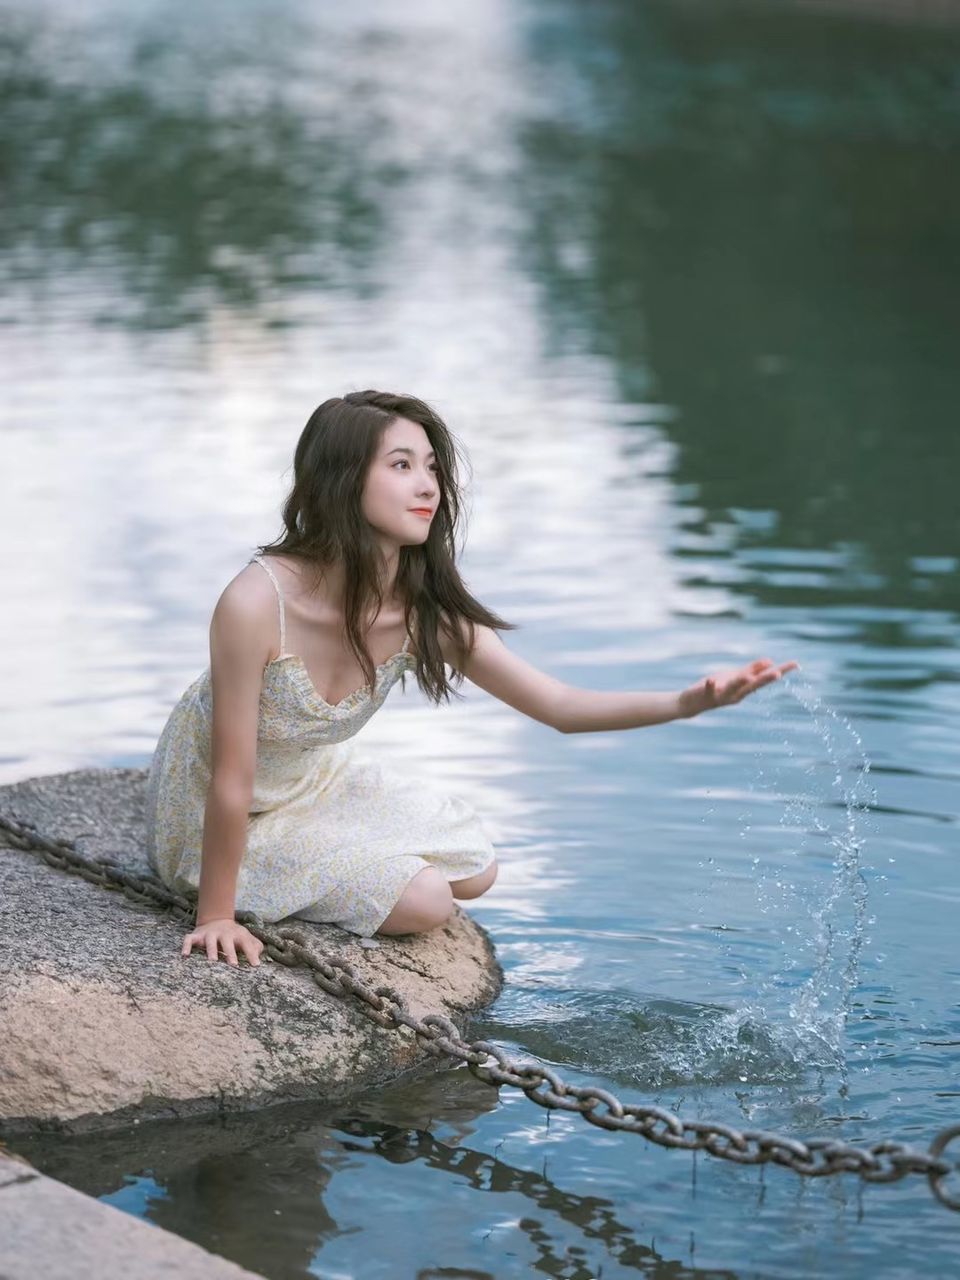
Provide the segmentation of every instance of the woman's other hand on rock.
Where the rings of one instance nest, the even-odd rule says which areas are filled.
[[[217,961],[221,950],[227,962],[235,966],[239,966],[238,951],[254,966],[259,966],[264,944],[234,919],[229,917],[208,920],[197,925],[196,929],[184,938],[181,955],[185,957],[192,953],[194,946],[205,948],[209,961]]]

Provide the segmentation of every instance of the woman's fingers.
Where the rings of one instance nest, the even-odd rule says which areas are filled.
[[[774,669],[757,675],[744,672],[733,674],[727,681],[716,688],[716,696],[722,703],[738,702],[757,689],[779,678],[779,673]]]
[[[205,948],[208,961],[215,962],[222,956],[231,965],[239,967],[241,954],[251,965],[259,966],[263,943],[253,935],[243,929],[232,932],[221,929],[214,928],[209,930],[196,930],[185,937],[181,949],[181,955],[185,957],[191,954],[195,946]]]
[[[768,669],[775,669],[782,675],[799,668],[799,664],[794,660],[790,660],[778,666],[770,658],[762,658],[750,664],[748,670],[753,674],[759,674]]]
[[[739,685],[746,684],[750,687],[743,689],[744,693],[752,692],[780,678],[784,675],[793,670],[799,669],[799,665],[794,659],[778,666],[768,658],[763,658],[751,663],[745,670],[748,675],[741,674],[735,683]]]
[[[800,667],[793,659],[778,666],[770,658],[760,658],[737,670],[721,671],[702,680],[699,685],[693,687],[688,693],[701,692],[701,699],[704,704],[703,709],[718,706],[728,705],[742,701],[744,697],[773,682],[789,672]]]
[[[781,678],[781,673],[779,669],[775,668],[755,678],[748,688],[745,689],[739,700],[751,693]]]

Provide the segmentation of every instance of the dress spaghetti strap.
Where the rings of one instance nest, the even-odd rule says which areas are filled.
[[[266,572],[272,581],[278,597],[280,635],[280,647],[278,658],[285,656],[285,619],[283,594],[279,583],[274,573],[263,558],[261,554],[257,553],[252,558],[252,562],[258,563]]]
[[[285,656],[285,626],[284,597],[278,581],[275,575],[260,553],[256,553],[252,558],[252,562],[258,563],[266,572],[272,581],[278,597],[280,633],[280,651],[277,658]],[[412,636],[407,632],[400,653],[406,654]]]

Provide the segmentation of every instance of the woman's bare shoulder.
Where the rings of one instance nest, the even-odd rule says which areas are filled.
[[[251,560],[228,581],[222,591],[218,602],[225,601],[230,606],[241,609],[248,608],[256,608],[266,602],[278,600],[276,590],[269,576],[259,564]]]
[[[255,643],[261,641],[276,648],[278,605],[277,594],[272,582],[261,566],[251,561],[236,573],[223,588],[214,608],[212,625],[242,629]]]
[[[262,555],[263,564],[276,580],[286,602],[295,602],[309,608],[324,604],[326,599],[321,576],[316,573],[313,563],[304,558],[289,554],[269,552]],[[260,566],[253,563],[252,568],[263,578],[269,582],[268,573]]]

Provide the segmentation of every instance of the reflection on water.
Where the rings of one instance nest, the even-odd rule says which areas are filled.
[[[807,1135],[924,1140],[957,1116],[956,910],[958,529],[954,488],[960,372],[953,354],[960,180],[949,159],[959,134],[960,33],[781,6],[420,0],[341,7],[280,3],[33,4],[1,3],[3,352],[9,369],[0,438],[8,627],[1,681],[4,780],[95,764],[145,764],[173,701],[206,664],[209,611],[222,588],[277,526],[295,441],[310,410],[330,393],[373,384],[409,390],[438,404],[473,460],[466,574],[473,590],[522,627],[508,644],[536,665],[585,688],[672,688],[751,657],[798,658],[804,676],[733,709],[646,733],[559,736],[478,692],[442,711],[398,694],[364,731],[366,748],[407,759],[483,811],[504,865],[495,890],[470,908],[492,932],[509,982],[477,1030],[561,1065],[565,1074],[693,1114]],[[347,1114],[266,1112],[256,1117],[36,1147],[48,1171],[273,1276],[416,1274],[545,1275],[896,1275],[900,1256],[945,1269],[952,1225],[919,1182],[862,1190],[849,1178],[809,1185],[627,1142],[452,1073],[365,1099]]]
[[[727,11],[690,22],[663,5],[614,5],[549,12],[532,31],[528,51],[579,90],[562,112],[533,123],[527,133],[537,217],[527,250],[554,303],[548,315],[565,328],[587,316],[615,360],[626,399],[654,394],[674,408],[666,430],[678,449],[674,481],[696,487],[696,509],[684,520],[676,548],[693,582],[723,582],[752,601],[824,609],[851,602],[874,606],[863,633],[883,622],[882,608],[956,608],[960,537],[950,492],[960,441],[953,427],[960,375],[953,355],[960,175],[943,157],[960,130],[955,81],[959,42],[841,22],[819,23],[756,6],[733,23]]]
[[[503,1257],[526,1258],[525,1265],[544,1274],[586,1280],[592,1273],[588,1252],[599,1245],[604,1256],[630,1274],[729,1277],[735,1273],[668,1263],[605,1194],[567,1190],[546,1172],[529,1169],[478,1149],[470,1142],[478,1120],[496,1106],[496,1093],[459,1070],[391,1089],[390,1097],[364,1096],[343,1113],[295,1105],[271,1109],[257,1116],[185,1122],[178,1126],[176,1146],[166,1143],[167,1126],[148,1125],[134,1139],[123,1133],[67,1148],[32,1142],[30,1155],[52,1175],[129,1212],[148,1208],[151,1219],[270,1276],[304,1276],[320,1258],[324,1275],[358,1274],[356,1233],[369,1230],[376,1241],[363,1265],[363,1274],[388,1277],[397,1274],[499,1276]],[[451,1197],[466,1187],[491,1208],[476,1267],[460,1270],[455,1260],[463,1253],[462,1233],[440,1221],[418,1241],[406,1223],[411,1201],[426,1193],[439,1174]],[[339,1190],[340,1181],[365,1184],[377,1177],[377,1199]],[[399,1249],[384,1249],[384,1241],[400,1239]],[[295,1180],[298,1200],[291,1204],[290,1187]]]

